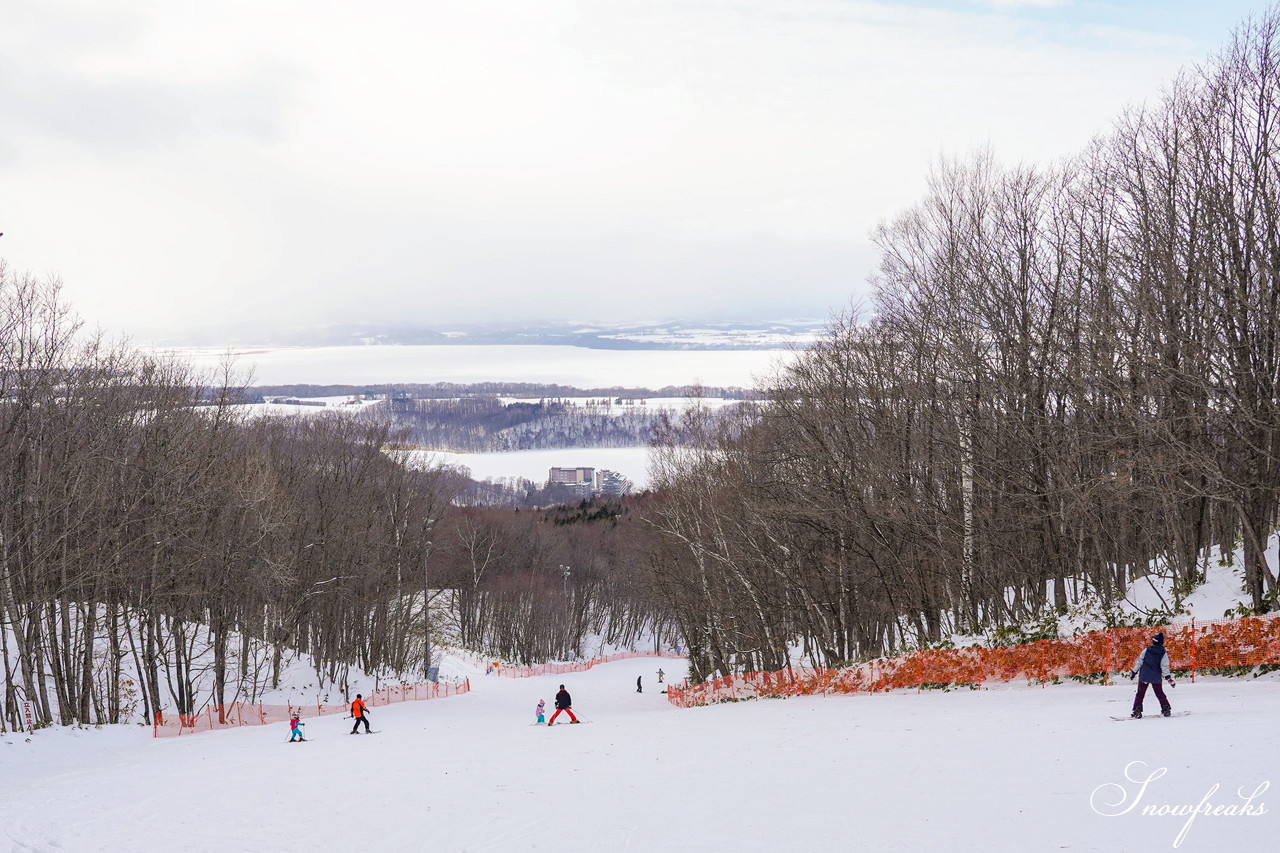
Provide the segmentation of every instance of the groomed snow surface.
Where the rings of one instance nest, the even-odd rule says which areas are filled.
[[[514,680],[473,674],[471,695],[373,709],[374,735],[350,736],[350,721],[335,716],[306,721],[307,744],[289,744],[284,724],[153,741],[148,728],[119,726],[101,730],[55,729],[0,737],[0,849],[16,851],[262,851],[558,851],[998,851],[1137,851],[1174,849],[1213,851],[1267,851],[1275,841],[1275,725],[1280,716],[1280,680],[1262,679],[1183,679],[1169,696],[1188,717],[1114,722],[1107,716],[1128,714],[1132,685],[997,685],[987,689],[763,700],[683,710],[670,706],[655,679],[659,666],[674,680],[684,675],[681,661],[648,658],[605,664],[585,673]],[[531,726],[538,698],[550,705],[560,682],[567,684],[584,725]],[[1142,815],[1144,807],[1242,806],[1261,787],[1249,806],[1263,814],[1196,815],[1183,835],[1189,817]]]

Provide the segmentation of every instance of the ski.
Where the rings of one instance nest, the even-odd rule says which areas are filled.
[[[1128,721],[1133,720],[1162,718],[1164,716],[1158,712],[1153,714],[1144,714],[1142,718],[1137,718],[1130,716],[1119,717],[1111,715],[1110,719],[1116,721]],[[1172,712],[1169,717],[1179,717],[1188,715],[1192,712],[1186,710]]]

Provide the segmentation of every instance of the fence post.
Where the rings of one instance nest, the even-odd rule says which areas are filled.
[[[1192,684],[1196,684],[1196,617],[1192,616]]]
[[[917,651],[918,664],[918,677],[917,694],[921,693],[924,680],[924,651],[922,649]]]
[[[1107,629],[1104,633],[1105,641],[1104,676],[1104,685],[1109,685],[1109,675],[1111,667],[1112,655],[1112,641],[1111,630]]]
[[[1040,665],[1042,688],[1043,689],[1046,685],[1045,650],[1044,652],[1046,640],[1042,640],[1038,643],[1040,654]]]

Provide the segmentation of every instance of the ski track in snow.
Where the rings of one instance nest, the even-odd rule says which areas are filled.
[[[334,716],[307,720],[314,742],[289,746],[287,723],[152,741],[146,728],[122,726],[93,731],[59,729],[0,737],[0,840],[0,848],[20,853],[148,853],[374,851],[770,851],[916,850],[921,851],[1168,851],[1186,819],[1129,814],[1104,818],[1089,803],[1095,788],[1124,781],[1125,766],[1138,760],[1168,773],[1148,788],[1142,804],[1197,804],[1216,782],[1213,804],[1238,802],[1234,792],[1272,779],[1275,719],[1280,718],[1280,678],[1181,680],[1170,700],[1193,714],[1151,725],[1113,726],[1107,716],[1129,711],[1133,685],[994,685],[990,689],[766,700],[676,710],[657,689],[635,693],[637,675],[651,682],[659,665],[677,680],[684,672],[676,660],[632,659],[569,675],[519,679],[473,676],[470,696],[372,708],[382,738],[348,737],[349,721]],[[1268,795],[1263,816],[1197,817],[1179,851],[1268,850],[1276,828]],[[538,699],[551,703],[559,682],[569,686],[576,711],[594,725],[530,726]]]

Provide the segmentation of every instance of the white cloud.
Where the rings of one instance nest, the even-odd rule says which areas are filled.
[[[863,289],[874,259],[865,235],[874,223],[915,199],[931,157],[990,144],[1009,159],[1039,160],[1076,150],[1129,100],[1146,96],[1206,48],[1183,33],[1126,33],[1108,21],[1076,20],[1072,38],[1012,14],[829,0],[574,0],[380,3],[228,2],[15,3],[0,36],[0,251],[18,268],[61,271],[73,300],[87,316],[117,330],[227,323],[250,316],[294,321],[574,316],[604,320],[666,315],[821,314]]]

